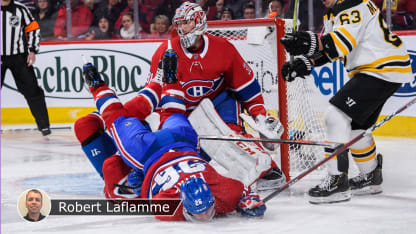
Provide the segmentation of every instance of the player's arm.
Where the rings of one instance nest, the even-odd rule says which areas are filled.
[[[37,54],[39,50],[40,44],[40,28],[37,22],[29,11],[26,7],[23,8],[23,12],[24,30],[26,35],[29,54],[27,58],[27,62],[28,66],[30,66],[35,63],[36,58],[35,54]]]
[[[321,66],[331,61],[345,57],[356,48],[358,39],[356,39],[360,36],[361,28],[365,25],[363,13],[368,17],[368,12],[363,12],[353,8],[340,13],[335,17],[339,17],[333,31],[326,34],[319,38],[317,34],[309,31],[303,32],[298,32],[294,34],[288,34],[280,40],[284,47],[291,55],[295,55],[294,61],[289,63],[285,63],[282,68],[282,75],[284,80],[288,81],[292,81],[297,77],[301,77],[303,78],[311,73],[313,66]]]

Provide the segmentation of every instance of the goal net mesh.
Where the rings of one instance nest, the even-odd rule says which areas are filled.
[[[279,62],[285,61],[286,55],[284,50],[278,51],[278,44],[279,34],[275,32],[281,27],[286,31],[290,29],[291,22],[285,22],[278,25],[276,20],[263,19],[263,20],[219,22],[209,22],[208,31],[209,34],[226,38],[235,46],[241,55],[254,71],[254,75],[260,83],[266,106],[270,114],[280,119],[287,130],[282,138],[297,140],[303,140],[324,141],[325,135],[323,117],[323,112],[325,104],[319,94],[312,77],[308,77],[305,79],[298,78],[291,82],[284,82],[278,79],[280,69]],[[315,165],[318,160],[322,159],[324,150],[322,146],[314,146],[294,144],[285,145],[281,145],[281,149],[271,153],[282,165],[283,170],[288,172],[290,176],[295,176],[299,173]],[[286,85],[286,91],[280,90],[278,85]],[[247,126],[249,132],[256,136],[259,136]],[[279,108],[279,99],[281,99],[282,107]],[[287,150],[282,150],[285,146]],[[287,158],[286,162],[282,158]],[[226,58],[218,58],[225,60]]]

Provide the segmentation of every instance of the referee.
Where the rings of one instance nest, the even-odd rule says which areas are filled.
[[[48,113],[45,100],[44,92],[37,82],[33,67],[36,58],[35,54],[39,51],[40,31],[38,24],[33,17],[27,8],[22,4],[13,0],[1,0],[1,21],[2,25],[1,58],[1,87],[3,86],[6,70],[10,69],[14,78],[18,91],[23,94],[36,121],[37,126],[39,130],[45,136],[51,133]]]

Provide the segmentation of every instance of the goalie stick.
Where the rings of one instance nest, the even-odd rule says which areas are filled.
[[[289,144],[310,145],[320,146],[331,147],[336,147],[343,144],[343,143],[332,142],[320,141],[297,140],[276,139],[272,138],[268,139],[269,138],[257,138],[253,137],[249,138],[248,137],[226,136],[218,136],[200,135],[199,138],[201,140],[207,140],[228,141],[232,141],[251,142],[255,142],[274,143]]]
[[[297,182],[304,177],[324,164],[329,160],[350,147],[352,145],[381,126],[394,117],[411,106],[416,102],[416,97],[404,105],[395,112],[386,117],[377,123],[348,142],[339,147],[336,151],[316,164],[316,165],[300,174],[286,183],[264,198],[261,202],[264,203],[268,201],[279,194],[283,191]]]

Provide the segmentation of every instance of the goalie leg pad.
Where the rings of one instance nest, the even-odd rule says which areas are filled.
[[[249,186],[259,178],[266,171],[271,168],[272,162],[270,155],[265,152],[263,148],[253,142],[236,142],[224,141],[219,143],[212,141],[201,141],[201,148],[213,159],[219,164],[229,171],[225,176],[241,181],[244,185]],[[216,111],[212,103],[209,99],[204,99],[191,114],[188,119],[196,131],[200,135],[221,135],[230,136],[235,135],[235,132],[229,128]],[[202,123],[201,119],[205,119]]]

